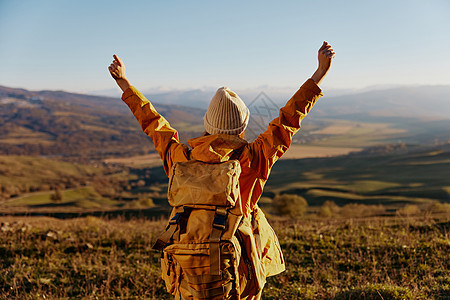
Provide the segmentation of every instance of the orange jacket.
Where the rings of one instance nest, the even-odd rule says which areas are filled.
[[[243,151],[239,160],[242,172],[239,180],[244,214],[248,216],[253,212],[256,224],[255,231],[259,231],[261,242],[261,258],[266,276],[275,275],[285,270],[284,261],[277,237],[257,204],[274,163],[282,156],[289,147],[293,136],[300,128],[301,121],[311,109],[315,103],[322,95],[321,90],[312,79],[308,79],[280,111],[279,116],[270,122],[266,131],[258,136],[254,142],[248,143],[237,136],[221,134],[203,136],[189,140],[188,144],[192,149],[190,158],[206,162],[218,162],[227,161],[234,150],[243,147]],[[170,172],[171,168],[174,163],[188,160],[188,146],[179,142],[178,132],[170,126],[169,122],[155,110],[152,104],[134,87],[130,87],[122,94],[122,99],[129,107],[140,124],[143,130],[152,140],[157,151],[161,156],[166,174]]]

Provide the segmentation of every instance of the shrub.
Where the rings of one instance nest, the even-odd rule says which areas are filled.
[[[328,218],[330,217],[335,216],[339,213],[340,209],[338,205],[337,205],[332,201],[326,200],[322,205],[320,209],[319,214],[322,217]]]
[[[400,209],[396,211],[397,215],[405,217],[407,217],[419,214],[421,212],[420,208],[416,205],[412,204],[409,204]]]
[[[147,184],[146,183],[145,181],[141,179],[142,180],[138,180],[136,184],[137,187],[143,187]]]
[[[138,201],[141,206],[146,207],[150,207],[154,206],[154,204],[153,199],[146,197],[142,197],[142,198],[140,197]]]
[[[302,197],[298,195],[292,194],[284,194],[282,195],[277,195],[273,200],[272,204],[275,211],[278,214],[291,217],[293,218],[303,216],[306,211],[308,204],[306,200]]]
[[[340,209],[340,214],[344,217],[361,217],[378,216],[383,214],[387,211],[383,205],[367,205],[355,203],[351,203],[344,206]]]
[[[450,213],[450,203],[446,203],[434,202],[433,203],[429,205],[426,209],[428,211],[432,213]]]
[[[56,189],[52,195],[51,193],[50,199],[54,202],[61,202],[63,199],[63,195],[60,189]]]

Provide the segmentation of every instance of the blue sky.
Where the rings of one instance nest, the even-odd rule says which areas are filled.
[[[283,88],[296,87],[312,74],[317,66],[316,53],[323,40],[329,41],[337,52],[332,71],[322,84],[324,89],[359,89],[373,86],[450,84],[450,0],[334,1],[138,1],[0,0],[0,85],[37,90],[45,89],[87,92],[110,89],[116,87],[106,70],[112,58],[112,54],[117,53],[126,63],[128,77],[134,85],[143,90],[182,89],[227,86],[237,89],[256,89],[269,86]]]

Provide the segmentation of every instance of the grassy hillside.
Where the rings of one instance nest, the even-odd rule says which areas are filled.
[[[260,205],[267,213],[274,213],[272,200],[276,195],[285,194],[294,194],[304,197],[309,205],[308,214],[318,214],[323,205],[333,203],[342,209],[342,216],[358,216],[363,209],[373,215],[386,214],[393,214],[406,208],[434,212],[449,212],[449,205],[440,204],[450,204],[450,144],[444,144],[439,146],[423,147],[400,145],[388,145],[369,148],[360,153],[345,156],[321,158],[313,158],[293,160],[281,160],[276,163],[266,184]],[[131,171],[138,181],[142,179],[142,185],[138,188],[131,189],[136,193],[151,193],[158,192],[156,204],[168,205],[164,194],[166,188],[167,178],[162,167],[143,167],[135,166]],[[300,145],[298,152],[302,149]]]
[[[60,156],[80,161],[98,160],[107,157],[146,153],[152,150],[153,146],[136,121],[126,105],[118,98],[101,97],[55,91],[34,92],[23,90],[0,87],[0,154],[29,155],[45,155]],[[203,131],[202,122],[203,111],[179,106],[155,105],[158,110],[176,126],[182,130],[181,138],[185,141],[189,138],[199,135]]]
[[[119,98],[102,97],[56,91],[44,91],[36,92],[0,86],[0,154],[43,155],[61,156],[67,159],[82,161],[100,160],[109,157],[119,157],[143,154],[153,150],[153,145],[145,135],[127,107]],[[411,113],[402,116],[403,104],[396,108],[394,116],[388,112],[374,114],[373,105],[377,106],[376,97],[382,97],[383,93],[370,93],[348,98],[351,105],[339,104],[346,99],[320,102],[303,123],[302,131],[294,137],[296,143],[327,147],[351,147],[362,148],[387,143],[431,144],[437,142],[448,142],[450,121],[449,117],[439,119],[424,112],[419,117],[408,117]],[[178,130],[181,141],[185,142],[189,139],[200,135],[204,130],[202,119],[206,108],[200,109],[154,103],[157,110]],[[277,115],[277,107],[271,108],[268,115],[264,113],[267,108],[261,103],[254,103],[260,113],[253,112],[247,135],[250,141],[267,128],[269,121]]]
[[[358,154],[336,157],[289,160],[281,160],[276,163],[267,183],[260,204],[267,213],[274,213],[272,200],[276,195],[287,194],[295,194],[305,198],[309,206],[308,215],[320,214],[323,205],[329,206],[329,215],[340,216],[358,216],[364,211],[373,215],[394,214],[407,208],[418,211],[449,212],[450,196],[450,144],[431,147],[387,146],[370,148]],[[165,213],[168,206],[166,197],[167,177],[161,167],[129,166],[98,167],[72,164],[48,159],[16,156],[0,156],[0,182],[3,200],[0,204],[0,209],[3,213],[24,211],[55,212],[65,213],[77,210],[146,209],[153,206],[162,208]],[[54,199],[58,191],[60,199]]]
[[[1,192],[0,197],[6,199],[24,194],[32,192],[71,188],[79,187],[85,185],[96,176],[103,175],[107,170],[86,165],[74,164],[48,159],[34,157],[13,155],[11,156],[0,156],[0,182]]]
[[[114,215],[131,214],[159,215],[166,212],[166,208],[161,213],[161,209],[151,210],[155,203],[167,202],[165,188],[158,186],[158,179],[164,174],[159,174],[163,170],[137,170],[119,166],[103,165],[99,166],[76,164],[50,159],[26,156],[0,156],[0,214],[45,214],[56,215],[90,214],[102,215],[108,213]],[[161,185],[165,187],[166,180],[161,179]]]
[[[447,299],[450,292],[450,265],[448,260],[450,219],[433,220],[429,218],[411,219],[376,218],[361,220],[354,219],[319,221],[277,221],[272,223],[279,238],[286,262],[286,271],[276,276],[269,278],[263,293],[263,299],[382,299],[386,300],[415,299]],[[161,279],[159,263],[160,253],[150,249],[152,244],[165,225],[164,221],[152,222],[142,219],[125,220],[121,219],[100,219],[92,217],[78,219],[60,220],[48,218],[22,218],[2,217],[0,240],[0,297],[6,299],[42,299],[81,298],[88,299],[109,298],[172,299],[165,291],[164,284]]]
[[[449,142],[449,137],[450,119],[422,119],[402,117],[389,117],[379,116],[375,117],[365,113],[326,117],[316,116],[312,113],[303,123],[301,132],[294,136],[294,143],[322,146],[337,147],[361,147],[363,148],[386,144],[399,144],[404,143],[412,145],[433,145],[437,143],[444,143]]]
[[[265,195],[270,197],[279,193],[296,194],[305,197],[310,206],[320,206],[326,201],[332,201],[339,205],[354,203],[375,205],[380,204],[396,208],[408,204],[429,205],[435,202],[450,203],[450,146],[448,144],[431,148],[411,150],[405,149],[392,149],[393,153],[386,149],[387,153],[383,153],[381,148],[379,154],[366,155],[360,154],[338,157],[280,161],[275,166],[265,188]]]

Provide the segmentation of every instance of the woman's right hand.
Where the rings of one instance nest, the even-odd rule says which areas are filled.
[[[324,78],[328,72],[330,70],[332,61],[335,56],[335,53],[331,46],[328,42],[324,41],[322,45],[318,51],[318,57],[319,65],[317,69],[311,78],[317,85],[320,85]]]
[[[326,72],[329,70],[331,66],[332,60],[335,56],[335,53],[331,46],[328,42],[324,41],[321,47],[318,52],[319,69],[324,71]]]

